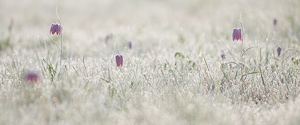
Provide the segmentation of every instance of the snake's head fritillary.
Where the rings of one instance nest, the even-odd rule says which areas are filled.
[[[29,70],[25,72],[24,79],[27,83],[37,83],[39,79],[39,75],[37,71],[31,71]]]
[[[51,26],[50,30],[50,34],[54,34],[57,33],[55,34],[60,35],[62,30],[60,25],[55,23],[54,22]]]
[[[123,56],[121,55],[116,55],[115,59],[116,57],[116,61],[117,67],[122,67],[123,63]]]
[[[132,42],[130,40],[127,44],[129,49],[132,49]]]
[[[233,41],[237,40],[235,41],[242,41],[242,35],[241,30],[242,29],[237,28],[233,29],[233,35],[232,33]]]
[[[279,47],[278,46],[277,51],[278,56],[280,56],[281,52],[282,49]]]

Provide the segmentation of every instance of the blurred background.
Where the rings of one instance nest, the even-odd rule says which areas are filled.
[[[81,0],[77,1],[67,0],[62,1],[30,0],[21,1],[15,0],[6,1],[0,0],[0,36],[3,40],[10,33],[6,31],[13,21],[13,27],[11,35],[11,42],[15,44],[21,41],[31,44],[25,46],[38,44],[43,39],[47,39],[46,33],[48,35],[51,24],[57,22],[56,8],[64,29],[64,38],[68,48],[72,45],[78,49],[84,43],[86,48],[95,47],[94,44],[103,44],[106,35],[112,34],[122,41],[133,40],[139,45],[142,42],[152,47],[158,46],[167,47],[171,47],[167,43],[173,43],[182,37],[186,43],[197,44],[221,44],[217,41],[225,42],[231,40],[231,33],[233,28],[242,26],[236,24],[239,19],[243,22],[245,30],[245,39],[249,39],[253,41],[268,38],[274,30],[273,21],[276,18],[279,22],[277,28],[280,28],[283,36],[288,37],[293,35],[292,41],[299,40],[300,5],[298,0],[250,0],[228,0],[224,1],[216,0],[189,0],[185,1],[179,0],[130,0],[126,1],[118,0]],[[86,49],[82,49],[81,54],[86,53]]]

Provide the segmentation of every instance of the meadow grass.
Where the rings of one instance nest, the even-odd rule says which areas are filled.
[[[296,0],[254,0],[250,1],[242,0],[219,1],[215,0],[155,0],[151,1],[143,0],[135,0],[123,1],[119,0],[59,1],[18,1],[14,0],[8,1],[0,0],[0,7],[0,110],[0,124],[128,124],[226,124],[235,125],[261,124],[265,125],[284,124],[300,124],[300,106],[299,90],[300,76],[300,2]],[[50,35],[49,31],[51,24],[57,21],[56,8],[63,26],[63,51],[62,62],[60,66],[60,51],[51,39],[55,40],[59,46],[60,36]],[[243,56],[241,56],[241,41],[232,41],[232,30],[237,27],[242,28],[237,24],[240,19],[244,26],[243,43]],[[27,83],[24,79],[27,70],[36,70],[39,75],[39,81],[35,83]],[[123,56],[123,67],[117,67],[115,57],[118,53]],[[278,47],[283,48],[279,57],[277,53]],[[127,45],[128,41],[132,41],[132,50]],[[273,25],[274,17],[278,20],[277,25]],[[106,43],[105,40],[107,35],[112,35]],[[220,58],[222,54],[226,55],[225,59]]]

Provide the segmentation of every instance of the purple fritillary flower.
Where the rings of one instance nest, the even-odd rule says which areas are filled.
[[[240,41],[242,40],[241,32],[241,29],[237,28],[233,29],[233,35],[232,33],[233,41],[235,40]]]
[[[223,53],[222,52],[221,57],[223,60],[226,59],[226,55]]]
[[[29,71],[29,70],[25,72],[24,80],[28,83],[37,83],[39,78],[39,76],[38,72],[34,71]]]
[[[61,26],[59,24],[53,23],[51,26],[50,30],[50,34],[54,34],[57,33],[55,34],[60,35],[62,30],[61,31]]]
[[[280,56],[281,52],[282,49],[279,47],[278,46],[277,51],[278,56]]]
[[[277,24],[277,19],[275,17],[273,20],[273,25],[276,26]]]
[[[127,44],[129,49],[132,49],[132,42],[130,40]]]
[[[105,38],[105,43],[106,43],[112,38],[112,34],[108,34],[110,35],[106,35]]]
[[[116,61],[117,67],[122,67],[123,63],[123,56],[121,55],[116,55],[115,59],[116,57]]]

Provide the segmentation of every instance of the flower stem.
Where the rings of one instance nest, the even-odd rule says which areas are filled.
[[[61,49],[60,60],[60,65],[61,67],[61,63],[63,51],[62,45],[63,41],[63,33],[61,31],[61,47],[60,51]]]
[[[241,49],[241,77],[242,75],[241,80],[243,76],[243,66],[244,68],[243,59],[243,38],[244,28],[243,24],[241,20],[241,16],[240,15],[240,20],[239,21],[242,27],[241,30],[241,42],[242,40]]]
[[[241,65],[242,63],[241,68],[241,74],[243,77],[243,39],[242,39],[241,52]]]
[[[61,43],[60,52],[61,50],[60,55],[60,67],[61,65],[62,58],[63,50],[62,46],[63,40],[63,35],[62,31],[63,29],[62,24],[59,18],[57,8],[57,4],[56,7],[56,11],[57,21],[60,23],[61,29],[60,33],[61,32],[60,36],[61,34]]]

